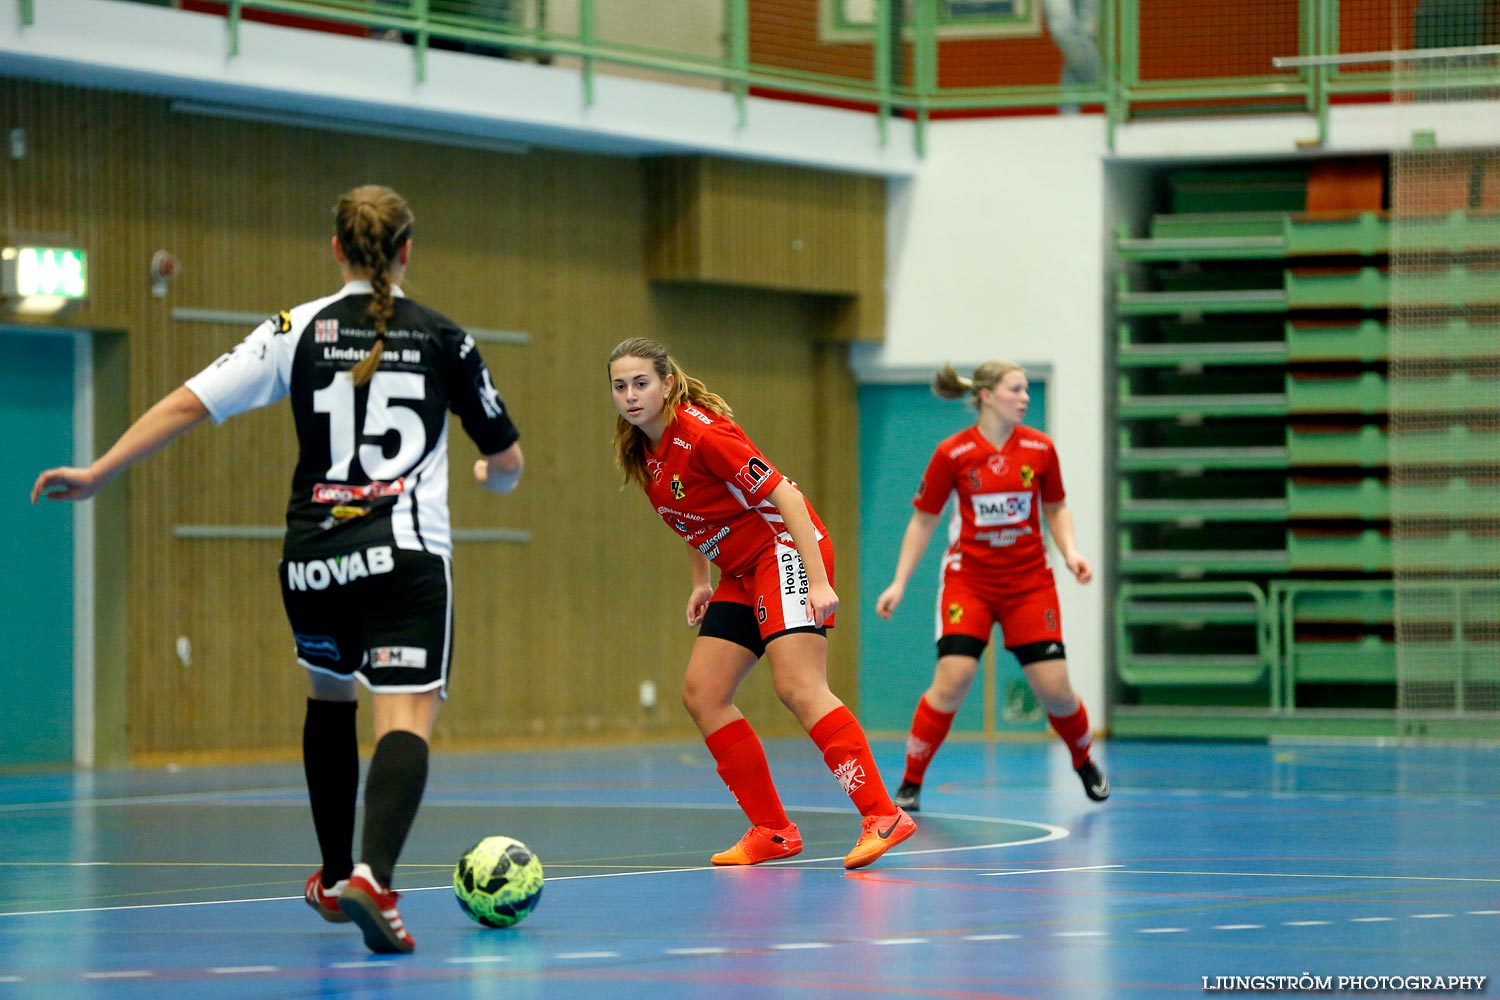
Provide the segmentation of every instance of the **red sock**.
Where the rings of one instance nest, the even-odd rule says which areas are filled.
[[[942,713],[933,708],[923,695],[919,700],[914,713],[906,746],[905,770],[903,781],[921,784],[930,761],[945,739],[950,729],[956,713]]]
[[[726,725],[710,734],[704,741],[716,761],[718,773],[752,824],[780,830],[790,824],[776,790],[761,743],[748,721],[742,718]]]
[[[1068,748],[1071,754],[1073,767],[1077,768],[1089,757],[1091,745],[1091,736],[1088,716],[1081,700],[1077,711],[1071,715],[1064,717],[1049,714],[1048,718],[1053,728]]]
[[[877,769],[864,732],[851,712],[842,705],[827,714],[814,725],[809,734],[822,753],[828,767],[863,816],[886,815],[896,812]]]

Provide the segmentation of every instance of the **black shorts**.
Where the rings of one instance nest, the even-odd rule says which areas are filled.
[[[448,558],[427,552],[403,550],[391,545],[372,545],[335,556],[281,560],[279,571],[283,600],[296,645],[298,661],[309,670],[344,678],[356,677],[374,692],[446,692],[451,652],[453,613],[451,571]]]

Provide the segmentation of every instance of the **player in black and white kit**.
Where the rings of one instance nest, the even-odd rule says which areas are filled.
[[[216,422],[290,396],[300,448],[287,511],[280,584],[299,659],[311,678],[303,742],[305,771],[323,865],[304,886],[307,903],[330,922],[357,921],[372,951],[409,953],[415,945],[397,910],[391,875],[425,790],[430,734],[448,680],[452,631],[451,536],[447,498],[447,411],[455,412],[482,454],[472,470],[478,484],[501,493],[513,490],[524,468],[519,436],[471,337],[445,317],[405,297],[399,287],[411,252],[412,215],[404,199],[388,188],[370,185],[351,190],[336,206],[333,250],[346,284],[335,294],[277,313],[234,348],[147,411],[91,467],[48,469],[37,478],[31,499],[85,500],[124,470],[208,417]],[[366,781],[361,863],[352,856],[359,767],[355,719],[357,679],[372,690],[376,745]]]

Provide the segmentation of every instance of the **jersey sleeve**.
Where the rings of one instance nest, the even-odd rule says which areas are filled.
[[[517,441],[520,435],[494,384],[491,373],[483,360],[472,335],[460,331],[461,337],[453,341],[456,345],[448,359],[447,370],[448,391],[451,409],[458,415],[465,430],[482,454],[489,455],[504,451]]]
[[[757,503],[765,499],[785,477],[773,467],[739,428],[719,418],[698,437],[696,448],[698,459],[711,474],[740,490],[750,502]]]
[[[1059,503],[1065,499],[1065,491],[1063,483],[1059,456],[1054,445],[1050,451],[1050,463],[1041,477],[1039,493],[1041,502],[1045,504]]]
[[[288,373],[283,366],[278,338],[284,338],[290,326],[289,314],[283,313],[265,321],[236,346],[185,383],[204,405],[216,425],[232,416],[276,402],[288,393]]]
[[[932,515],[940,514],[947,502],[954,486],[954,471],[952,463],[944,449],[940,446],[934,453],[920,481],[912,503],[916,509]]]

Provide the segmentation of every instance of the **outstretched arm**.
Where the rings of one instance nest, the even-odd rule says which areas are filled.
[[[1071,516],[1064,500],[1053,504],[1043,504],[1043,511],[1048,529],[1062,556],[1069,570],[1081,584],[1088,584],[1092,578],[1091,564],[1078,552],[1074,537],[1074,528]]]
[[[903,537],[892,581],[876,601],[876,613],[882,617],[889,619],[904,596],[904,589],[929,544],[940,516],[920,510],[914,510]]]
[[[135,421],[106,453],[86,468],[62,467],[46,470],[38,476],[31,493],[31,503],[43,496],[53,500],[84,500],[93,496],[118,474],[164,446],[210,415],[199,397],[185,386],[179,386]]]

